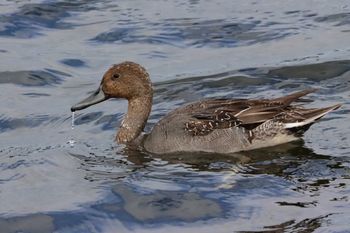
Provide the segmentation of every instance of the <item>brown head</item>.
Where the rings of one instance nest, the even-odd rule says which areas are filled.
[[[120,143],[128,143],[135,139],[142,131],[149,115],[151,109],[153,92],[152,85],[148,74],[142,66],[132,62],[124,62],[113,66],[104,74],[104,76],[98,89],[91,95],[82,101],[71,107],[71,112],[84,109],[88,107],[101,102],[110,98],[123,98],[128,100],[129,102],[128,112],[125,117],[117,135],[117,141]]]
[[[152,95],[153,91],[151,82],[148,74],[144,68],[138,64],[131,62],[124,62],[119,64],[114,65],[104,74],[100,85],[98,89],[91,95],[85,99],[71,107],[72,112],[84,109],[93,105],[101,102],[110,98],[123,98],[129,100],[146,96]]]

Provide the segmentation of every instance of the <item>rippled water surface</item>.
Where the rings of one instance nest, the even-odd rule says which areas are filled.
[[[251,0],[233,1],[178,0],[174,1],[112,1],[108,0],[48,1],[37,0],[15,1],[2,0],[0,4],[0,158],[0,232],[60,232],[261,232],[350,232],[350,137],[350,1],[332,1],[255,1]],[[154,106],[146,130],[170,110],[185,103],[207,97],[255,98],[277,96],[308,87],[320,88],[317,93],[310,95],[315,101],[309,105],[318,106],[344,103],[340,109],[328,115],[306,133],[303,141],[260,150],[229,155],[199,154],[153,155],[130,150],[114,144],[113,139],[127,106],[124,100],[109,101],[77,113],[76,126],[72,131],[70,106],[95,89],[107,67],[125,60],[135,61],[146,67],[151,75],[155,91]]]

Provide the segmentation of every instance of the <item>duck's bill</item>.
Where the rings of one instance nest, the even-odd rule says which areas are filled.
[[[72,112],[84,109],[88,107],[104,101],[108,99],[108,98],[104,93],[101,86],[94,92],[94,93],[85,99],[71,107],[71,110]]]

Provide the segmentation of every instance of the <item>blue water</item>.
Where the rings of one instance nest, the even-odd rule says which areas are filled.
[[[350,1],[269,1],[239,0],[207,1],[203,0],[151,1],[112,1],[108,0],[48,1],[37,0],[11,1],[0,1],[0,157],[0,232],[59,232],[215,232],[350,232],[350,138],[350,42]],[[229,155],[201,154],[152,155],[130,150],[113,143],[115,132],[127,108],[125,100],[108,101],[76,113],[75,129],[71,129],[70,107],[97,87],[104,72],[110,65],[129,60],[142,64],[149,72],[154,85],[154,105],[146,131],[169,111],[185,103],[207,97],[258,98],[278,96],[308,87],[315,87],[321,90],[309,96],[315,101],[310,106],[321,106],[344,103],[340,109],[328,115],[307,132],[303,141],[260,150]]]

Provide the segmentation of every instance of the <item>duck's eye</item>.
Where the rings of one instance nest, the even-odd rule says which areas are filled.
[[[115,74],[113,74],[112,79],[113,80],[115,80],[119,78],[121,76],[117,73]]]

